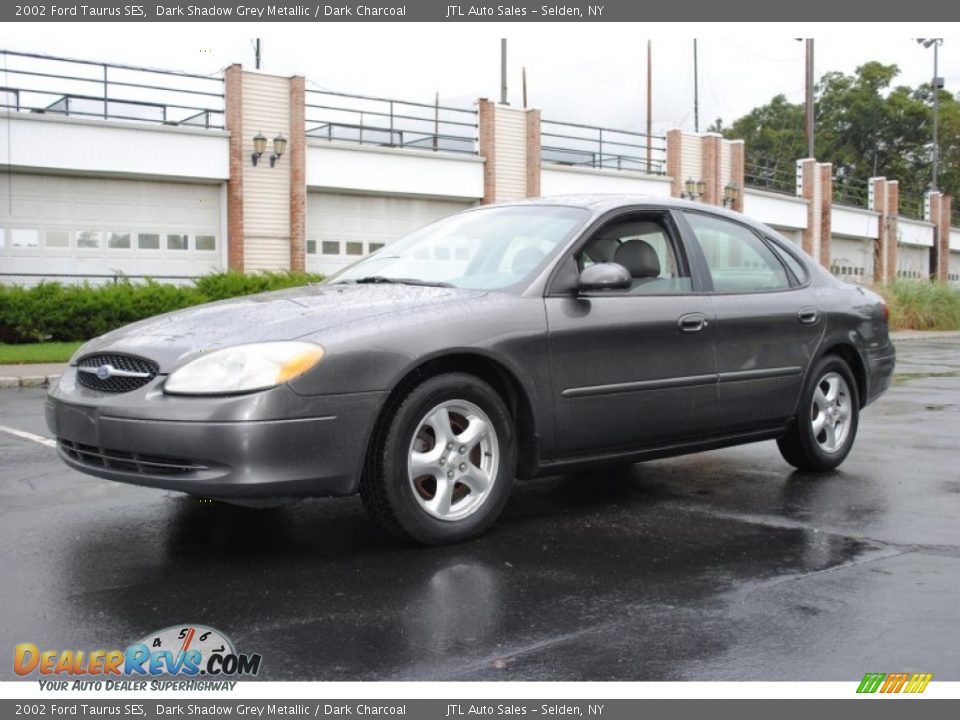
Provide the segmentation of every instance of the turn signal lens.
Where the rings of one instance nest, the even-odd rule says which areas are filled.
[[[294,357],[283,364],[277,376],[277,384],[281,384],[289,381],[301,375],[318,363],[323,359],[324,353],[323,347],[315,346]]]

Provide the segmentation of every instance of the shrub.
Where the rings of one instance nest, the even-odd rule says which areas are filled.
[[[875,288],[885,299],[890,309],[890,323],[892,329],[935,330],[960,330],[960,290],[943,283],[934,283],[914,281],[895,281],[889,285]]]
[[[321,281],[323,276],[305,273],[269,272],[245,275],[236,271],[202,276],[191,286],[175,286],[148,280],[143,284],[136,284],[121,278],[115,283],[98,286],[64,286],[57,283],[43,283],[29,288],[0,286],[0,342],[17,343],[45,340],[66,341],[86,340],[132,322],[201,303]]]
[[[301,272],[279,272],[267,271],[251,274],[246,274],[236,271],[229,271],[224,273],[206,275],[198,279],[195,284],[198,291],[207,301],[217,300],[298,286],[321,281],[325,278],[321,275]]]

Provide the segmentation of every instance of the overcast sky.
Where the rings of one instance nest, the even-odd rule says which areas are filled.
[[[521,103],[521,67],[527,67],[530,104],[541,108],[545,118],[640,130],[645,124],[646,41],[653,38],[654,129],[658,133],[672,127],[693,128],[693,36],[700,37],[700,122],[702,130],[718,116],[729,122],[781,92],[796,103],[803,99],[803,44],[793,38],[806,34],[816,38],[816,76],[830,70],[849,72],[870,59],[899,65],[901,82],[912,85],[930,80],[934,53],[918,46],[913,37],[934,35],[946,37],[940,52],[940,71],[949,90],[960,92],[960,24],[738,24],[386,23],[329,24],[265,23],[102,23],[8,24],[0,32],[0,48],[212,74],[235,61],[253,69],[253,37],[262,37],[264,71],[283,75],[304,74],[310,87],[428,102],[439,92],[442,104],[469,106],[477,97],[499,98],[499,38],[508,38],[510,101]]]

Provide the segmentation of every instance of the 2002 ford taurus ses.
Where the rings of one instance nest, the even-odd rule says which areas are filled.
[[[439,544],[476,536],[498,518],[515,479],[605,463],[624,463],[774,438],[787,462],[806,471],[826,471],[842,463],[854,443],[860,410],[888,388],[895,363],[885,304],[868,290],[838,281],[771,229],[732,212],[687,202],[635,197],[585,196],[546,199],[472,209],[437,222],[374,253],[321,284],[209,304],[136,323],[93,340],[80,349],[47,402],[47,418],[66,464],[100,477],[238,502],[265,503],[276,498],[360,493],[369,512],[391,532],[424,543]]]

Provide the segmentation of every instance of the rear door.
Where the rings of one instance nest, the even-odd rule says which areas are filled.
[[[583,456],[628,450],[672,439],[696,437],[713,425],[716,405],[716,378],[713,351],[713,310],[710,296],[699,294],[674,221],[667,211],[640,211],[616,217],[601,225],[565,260],[573,276],[588,263],[627,260],[631,252],[617,250],[627,243],[644,243],[658,255],[659,274],[634,267],[634,286],[628,290],[576,294],[568,288],[548,294],[545,300],[549,328],[550,360],[556,411],[557,454],[561,457]]]
[[[747,225],[711,213],[690,210],[679,213],[694,252],[699,252],[706,268],[716,320],[715,335],[719,403],[717,431],[728,432],[765,428],[783,423],[794,411],[800,392],[804,374],[819,343],[825,325],[823,315],[807,287],[802,265],[785,250]]]

